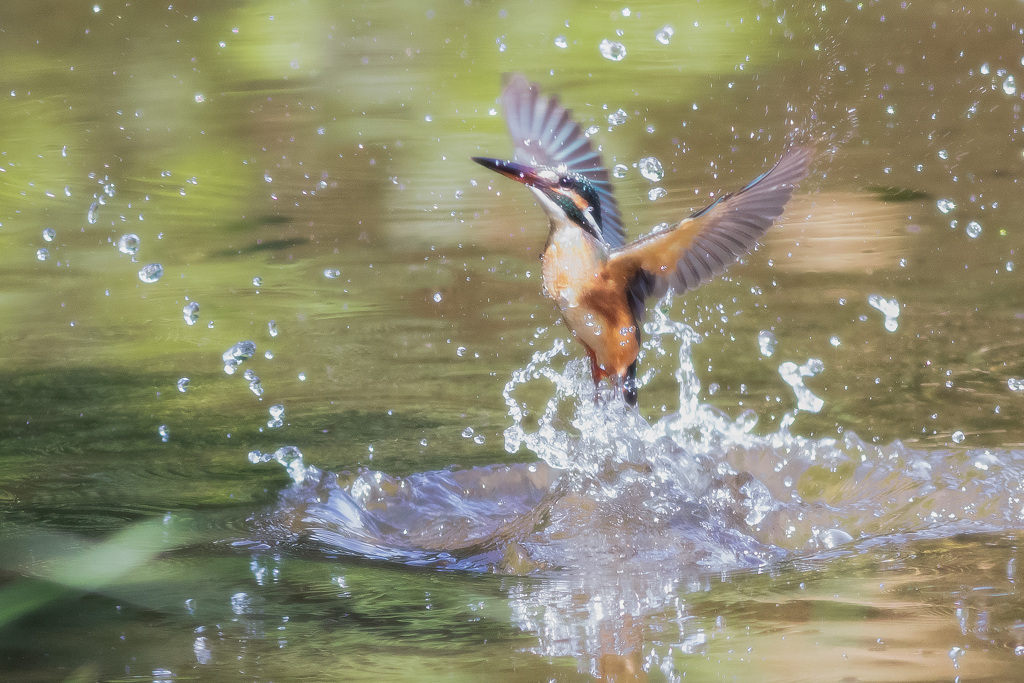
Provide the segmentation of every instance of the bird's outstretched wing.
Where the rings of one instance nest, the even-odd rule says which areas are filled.
[[[600,226],[603,239],[609,247],[621,247],[625,242],[620,212],[613,194],[608,171],[603,165],[600,154],[591,147],[588,139],[571,116],[571,112],[560,104],[557,96],[542,96],[536,84],[529,83],[523,74],[508,75],[501,99],[509,131],[515,147],[515,162],[535,166],[557,167],[563,165],[570,171],[578,173],[588,178],[599,195],[600,207]]]
[[[650,235],[611,252],[607,272],[613,280],[627,284],[633,312],[642,320],[645,299],[652,296],[660,297],[670,289],[678,293],[693,289],[721,273],[738,258],[752,250],[758,240],[782,213],[797,183],[806,176],[814,154],[813,146],[802,146],[789,149],[774,167],[734,194],[724,195],[710,205],[670,228]]]

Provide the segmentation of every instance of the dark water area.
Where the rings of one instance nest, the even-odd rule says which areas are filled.
[[[451,4],[264,2],[27,3],[0,11],[4,86],[0,92],[0,679],[13,681],[332,680],[1016,680],[1024,658],[1024,602],[1015,587],[1024,514],[1024,299],[1020,296],[1024,158],[1024,26],[1019,3],[756,2]],[[759,249],[703,288],[650,307],[638,410],[594,398],[587,363],[540,286],[546,219],[527,192],[469,161],[512,154],[498,99],[502,74],[517,71],[563,99],[610,166],[629,240],[685,216],[759,175],[793,142],[819,140],[819,160]]]

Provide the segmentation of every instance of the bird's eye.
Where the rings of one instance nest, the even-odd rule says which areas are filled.
[[[572,179],[567,176],[562,176],[559,180],[560,186],[564,187],[568,187],[572,185]]]

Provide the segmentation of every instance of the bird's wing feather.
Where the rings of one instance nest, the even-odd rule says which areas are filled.
[[[501,99],[509,131],[515,147],[514,161],[524,164],[557,167],[563,164],[568,170],[586,176],[600,196],[600,226],[603,239],[610,248],[624,245],[624,232],[620,212],[613,194],[608,171],[603,165],[600,154],[593,149],[588,139],[571,116],[571,112],[560,104],[557,96],[542,96],[536,84],[530,84],[522,74],[510,74],[507,79]]]
[[[640,320],[644,312],[644,301],[651,296],[660,297],[670,290],[680,293],[694,288],[721,273],[736,259],[752,250],[758,240],[782,213],[797,183],[805,177],[814,155],[813,146],[791,147],[774,167],[734,194],[726,195],[667,230],[652,234],[611,252],[607,271],[610,277],[627,285],[631,307]]]

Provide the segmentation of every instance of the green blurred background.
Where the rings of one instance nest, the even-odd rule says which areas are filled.
[[[631,239],[755,178],[793,139],[824,138],[822,159],[794,202],[790,221],[729,276],[675,302],[673,311],[706,338],[693,352],[707,400],[734,415],[752,407],[768,433],[796,401],[776,370],[782,361],[821,358],[826,371],[806,383],[826,402],[820,414],[800,413],[792,430],[811,437],[852,431],[875,443],[1013,448],[1024,442],[1021,400],[1011,381],[1024,375],[1024,305],[1014,264],[1021,243],[1024,57],[1017,1],[972,8],[949,3],[594,2],[267,2],[35,2],[0,9],[0,528],[8,547],[1,570],[7,612],[0,610],[0,669],[6,680],[164,680],[165,673],[214,679],[515,678],[587,678],[574,658],[530,654],[531,633],[513,626],[501,580],[306,557],[264,555],[231,545],[289,481],[281,467],[250,464],[246,453],[296,444],[310,463],[332,472],[368,467],[394,474],[534,459],[530,452],[505,453],[501,433],[509,423],[501,390],[512,372],[566,331],[540,292],[539,253],[547,226],[529,195],[468,161],[471,154],[511,154],[497,102],[502,72],[521,71],[569,105],[622,177],[615,185]],[[641,412],[653,418],[677,408],[672,359],[650,360],[662,370],[642,395]],[[236,611],[230,597],[250,589],[258,568],[285,567],[285,579],[258,594],[260,609]],[[243,339],[255,342],[257,353],[228,376],[221,354]],[[888,332],[870,294],[899,300],[898,329]],[[729,618],[757,630],[775,618],[754,606]],[[646,155],[660,158],[667,175],[652,184],[635,167]],[[880,566],[850,560],[849,572],[873,585]],[[920,640],[945,656],[956,629]],[[717,669],[704,654],[686,665],[751,677],[757,669]],[[778,338],[775,356],[758,352],[762,329]],[[602,55],[601,41],[622,43],[621,61]],[[990,672],[1012,661],[1006,635]],[[830,565],[805,579],[827,582],[844,568]],[[139,270],[157,262],[163,276],[144,283]],[[138,236],[137,254],[117,249],[123,235]],[[952,675],[948,657],[921,675]],[[284,426],[267,426],[275,405],[284,405]],[[424,592],[445,606],[424,616]],[[198,302],[196,324],[186,324],[182,310]],[[198,616],[184,600],[217,606]],[[993,554],[1017,552],[1002,535]],[[858,642],[837,625],[836,640]]]

